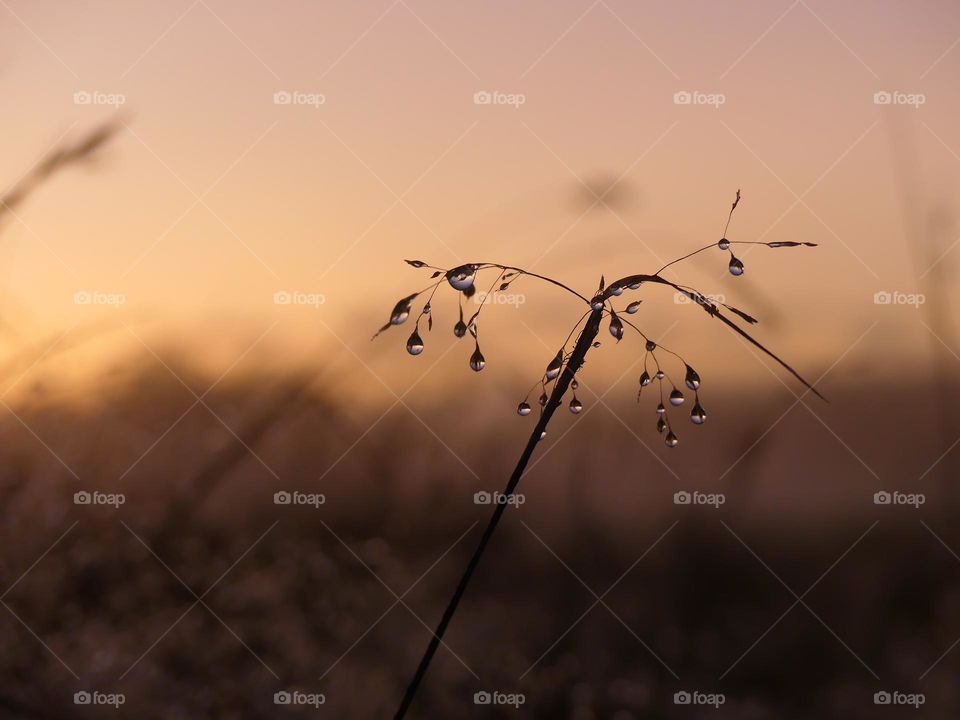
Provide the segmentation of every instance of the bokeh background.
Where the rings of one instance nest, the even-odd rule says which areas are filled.
[[[458,300],[450,287],[437,294],[424,354],[412,359],[403,349],[411,322],[369,342],[397,299],[429,282],[403,258],[449,267],[475,260],[518,265],[591,293],[599,281],[647,271],[720,237],[736,189],[744,195],[727,235],[734,240],[817,242],[817,249],[738,249],[747,273],[732,278],[718,249],[665,272],[760,318],[754,335],[790,362],[830,400],[824,404],[714,320],[662,289],[644,290],[636,323],[699,369],[708,423],[696,429],[677,414],[678,449],[667,449],[655,429],[654,397],[635,398],[644,352],[636,336],[592,350],[579,390],[585,412],[558,415],[453,625],[414,709],[414,717],[651,718],[947,717],[957,713],[960,628],[958,331],[954,297],[958,254],[960,8],[952,2],[627,2],[616,0],[454,4],[425,0],[338,2],[0,0],[3,202],[0,206],[0,412],[2,706],[9,717],[389,717],[490,511],[473,493],[501,489],[534,422],[513,412],[582,312],[575,298],[525,278],[482,316],[483,373],[467,369],[472,343],[452,337]],[[76,705],[74,692],[123,693],[123,708]],[[323,494],[319,508],[276,506],[276,491]],[[323,693],[321,707],[275,705],[274,692]],[[475,704],[480,691],[524,694],[521,708]],[[675,505],[679,491],[723,494],[722,507]],[[82,491],[124,494],[120,508],[75,504]],[[676,692],[723,694],[721,708],[676,704]],[[915,504],[876,504],[876,492],[900,492]]]

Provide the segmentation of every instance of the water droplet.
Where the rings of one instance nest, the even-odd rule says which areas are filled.
[[[679,439],[673,431],[671,431],[666,434],[665,441],[666,446],[671,448],[676,447],[679,443]]]
[[[406,321],[409,316],[409,306],[407,308],[396,310],[392,313],[390,319],[390,323],[394,325],[399,325]]]
[[[665,419],[663,417],[659,417],[657,423],[657,430],[659,433],[663,433],[667,426]]]
[[[728,268],[730,273],[735,276],[739,276],[743,275],[744,271],[744,265],[737,257],[731,256],[730,262]]]
[[[672,405],[677,406],[684,404],[684,395],[680,390],[675,388],[669,395],[669,400]]]
[[[609,331],[612,336],[617,339],[618,343],[622,339],[624,328],[623,324],[615,313],[611,313],[611,318],[609,326]]]
[[[629,285],[629,289],[634,290],[639,289],[642,283],[638,282],[637,283],[633,283]]]
[[[701,379],[698,373],[691,367],[688,365],[686,366],[685,383],[689,389],[696,390],[700,387]]]
[[[485,359],[477,344],[475,351],[471,356],[469,361],[469,365],[471,369],[477,372],[481,371],[485,366]]]
[[[408,339],[406,347],[408,353],[414,356],[418,355],[423,352],[424,346],[423,342],[416,329],[415,329]]]
[[[643,301],[638,300],[631,303],[626,307],[625,312],[629,314],[635,314],[638,310]]]
[[[595,341],[592,345],[593,348],[597,348],[601,347],[601,342],[599,341]]]
[[[620,296],[623,292],[623,288],[619,286],[612,286],[608,291],[611,295],[616,296]]]
[[[540,436],[540,440],[543,440],[546,436],[547,434],[545,430],[543,431],[542,431]]]
[[[569,409],[572,414],[579,414],[583,408],[582,403],[575,397],[569,402]]]
[[[662,370],[658,370],[655,375],[656,379],[660,380],[664,379],[665,375],[665,374]]]
[[[458,338],[461,338],[465,336],[467,332],[467,326],[461,318],[456,324],[453,331],[455,336]]]
[[[596,311],[603,309],[605,301],[604,297],[601,295],[596,295],[591,301],[591,308]]]
[[[554,380],[560,373],[563,362],[563,352],[561,349],[554,358],[548,365],[545,372],[546,380]]]
[[[577,380],[575,378],[571,383],[571,387],[573,390],[577,390],[579,388],[579,384]]]
[[[657,405],[656,411],[658,415],[664,415],[665,413],[665,407],[662,402]]]
[[[546,405],[548,401],[548,397],[546,393],[542,393],[538,400],[538,401],[541,406],[545,406]]]
[[[430,313],[431,311],[431,306],[429,302],[424,305],[422,312],[422,314],[426,315]]]
[[[697,401],[691,411],[691,422],[695,424],[700,425],[704,423],[706,419],[706,414],[701,404]]]
[[[728,250],[730,246],[730,242],[727,238],[722,238],[718,243],[718,247],[722,250]]]
[[[518,405],[517,411],[518,415],[522,416],[526,416],[530,414],[532,410],[531,406],[525,400]]]
[[[648,352],[651,352],[655,350],[657,346],[655,342],[651,340],[647,340],[646,343],[645,347]]]
[[[459,291],[464,291],[473,286],[475,280],[476,270],[476,266],[472,265],[464,265],[448,271],[447,275],[447,279],[450,285],[455,289]]]
[[[640,382],[641,387],[645,387],[649,385],[652,381],[652,380],[648,372],[645,370],[641,375],[639,379],[639,384]]]

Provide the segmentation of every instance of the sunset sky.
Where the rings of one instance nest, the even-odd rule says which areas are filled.
[[[866,331],[845,369],[897,367],[896,357],[921,355],[945,336],[931,337],[929,308],[875,305],[875,292],[925,293],[930,282],[955,276],[960,148],[960,7],[952,2],[854,2],[632,3],[618,0],[459,4],[426,0],[343,3],[174,0],[165,3],[2,0],[0,4],[3,182],[10,185],[46,153],[110,120],[125,124],[115,141],[89,166],[67,169],[39,189],[1,228],[7,352],[101,320],[119,328],[86,353],[95,366],[119,354],[174,341],[223,368],[267,332],[255,354],[295,363],[319,357],[344,370],[344,384],[370,380],[358,357],[381,377],[386,363],[413,367],[401,349],[408,328],[368,343],[398,297],[424,286],[426,275],[401,263],[411,257],[448,267],[470,260],[494,260],[549,274],[589,293],[600,278],[654,270],[666,261],[719,238],[734,191],[744,192],[730,238],[819,242],[817,250],[748,250],[744,278],[730,277],[722,253],[705,253],[673,275],[759,315],[761,336],[814,376],[827,369]],[[512,372],[534,377],[579,314],[575,303],[530,283],[523,308],[497,307],[484,334],[489,349],[534,348]],[[760,374],[763,384],[778,382],[705,318],[662,294],[635,317],[654,336],[669,330],[672,345],[726,360],[722,372]],[[451,344],[457,303],[451,291],[434,304],[438,322],[421,361],[433,364]],[[275,292],[312,293],[318,305],[276,306]],[[122,307],[76,304],[76,292],[123,297]],[[461,373],[469,352],[459,348],[438,366]],[[409,378],[398,370],[385,383],[399,390]]]

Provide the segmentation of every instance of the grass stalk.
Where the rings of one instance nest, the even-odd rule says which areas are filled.
[[[404,718],[424,678],[434,656],[474,573],[500,521],[507,506],[506,500],[513,494],[547,426],[583,362],[597,335],[603,314],[603,309],[593,309],[590,314],[567,363],[557,381],[542,414],[531,435],[503,492],[503,502],[496,503],[490,520],[448,604],[395,714],[395,720]]]

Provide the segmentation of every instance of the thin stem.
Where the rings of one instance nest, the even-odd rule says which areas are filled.
[[[593,310],[578,339],[570,359],[557,381],[549,399],[503,492],[503,501],[496,504],[493,514],[447,606],[395,714],[395,720],[400,720],[405,717],[453,616],[507,506],[506,500],[513,494],[552,416],[561,403],[562,398],[583,362],[598,332],[602,314],[602,310]]]

